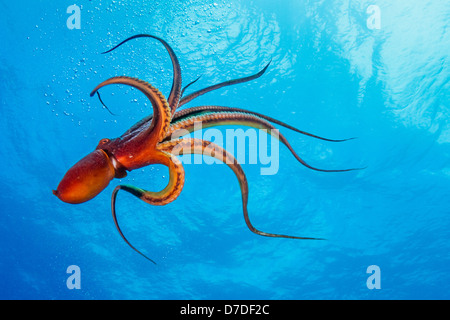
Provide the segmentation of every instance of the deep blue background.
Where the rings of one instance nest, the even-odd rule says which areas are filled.
[[[383,1],[219,1],[75,1],[81,8],[81,30],[68,30],[66,9],[74,1],[0,1],[0,148],[0,298],[11,299],[449,299],[449,188],[450,184],[449,33],[450,7],[445,0]],[[89,93],[98,83],[114,75],[126,75],[146,79],[168,96],[172,76],[170,60],[162,45],[149,39],[140,39],[108,55],[99,54],[130,35],[147,32],[168,40],[180,59],[185,84],[202,75],[194,89],[259,71],[270,59],[274,59],[266,74],[255,81],[207,94],[189,105],[218,104],[249,109],[278,118],[306,131],[333,138],[359,137],[346,143],[323,142],[281,129],[293,146],[310,164],[324,168],[368,167],[362,171],[346,173],[319,173],[299,165],[286,148],[280,144],[280,171],[274,176],[260,176],[260,165],[243,164],[250,187],[249,210],[255,226],[266,231],[327,238],[327,241],[300,241],[259,237],[250,232],[243,221],[238,183],[232,172],[224,165],[186,165],[186,185],[178,200],[164,207],[152,207],[125,193],[118,196],[118,209],[121,226],[131,242],[159,263],[156,267],[128,248],[115,229],[110,212],[110,194],[119,181],[115,181],[95,199],[80,205],[64,204],[51,194],[69,167],[93,149],[101,138],[118,136],[151,110],[141,94],[123,86],[112,86],[102,90],[105,102],[117,115],[112,117]],[[167,182],[167,169],[157,166],[131,172],[122,182],[158,191]],[[81,290],[66,289],[67,266],[75,264],[81,268]],[[367,7],[374,4],[381,8],[381,30],[372,30],[366,27]],[[377,264],[381,270],[381,290],[368,290],[366,268]]]

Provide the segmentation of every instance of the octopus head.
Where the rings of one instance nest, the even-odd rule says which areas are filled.
[[[85,202],[93,198],[106,188],[111,180],[116,176],[116,171],[111,157],[102,149],[97,149],[82,159],[69,169],[59,184],[56,190],[52,191],[61,201],[68,203],[76,204]]]

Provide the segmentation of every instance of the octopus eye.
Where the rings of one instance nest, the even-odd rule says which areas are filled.
[[[99,143],[99,145],[101,145],[109,142],[110,140],[111,139],[103,138],[105,139],[101,139]]]

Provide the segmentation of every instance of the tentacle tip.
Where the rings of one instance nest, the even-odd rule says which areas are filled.
[[[148,257],[144,254],[133,247],[132,248],[143,257],[155,265],[157,265],[157,263],[155,261]]]
[[[335,139],[326,139],[327,141],[334,142],[346,142],[352,140],[357,139],[357,137],[353,137],[344,139],[339,139],[333,140]]]
[[[296,237],[293,239],[308,240],[328,240],[324,238],[323,238],[307,237]]]
[[[363,170],[367,168],[367,166],[359,168],[356,168],[348,169],[348,171],[356,171]]]
[[[269,62],[267,64],[263,69],[264,73],[265,72],[272,62],[272,57]]]

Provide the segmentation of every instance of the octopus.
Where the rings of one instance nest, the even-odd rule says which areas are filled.
[[[199,106],[176,110],[184,105],[200,96],[217,89],[253,80],[262,76],[269,66],[271,61],[260,71],[253,75],[216,84],[184,96],[185,90],[199,79],[196,79],[182,89],[181,69],[177,56],[168,43],[161,38],[148,34],[139,34],[128,38],[104,53],[109,53],[130,40],[138,38],[151,38],[160,42],[166,49],[170,57],[173,69],[173,78],[170,93],[167,99],[159,90],[147,82],[136,78],[125,76],[115,76],[99,84],[91,93],[91,97],[97,94],[103,104],[98,90],[108,85],[119,84],[132,87],[143,93],[152,105],[153,113],[139,121],[118,138],[100,140],[95,150],[80,160],[67,171],[53,194],[65,203],[78,204],[91,200],[104,190],[114,178],[125,178],[130,171],[156,164],[167,166],[169,171],[169,180],[165,188],[160,191],[150,191],[131,185],[117,185],[112,192],[111,205],[113,219],[118,232],[123,239],[131,248],[151,262],[156,263],[132,245],[127,239],[119,226],[116,210],[117,193],[122,190],[151,205],[162,206],[172,202],[181,194],[185,181],[185,174],[182,163],[177,156],[187,154],[198,154],[213,157],[226,164],[234,173],[239,183],[241,193],[243,214],[245,222],[250,231],[260,236],[284,238],[317,240],[322,239],[264,232],[254,227],[250,220],[247,207],[249,191],[247,178],[241,166],[232,154],[215,143],[196,138],[173,136],[180,130],[190,133],[197,129],[194,123],[201,123],[203,128],[230,125],[237,125],[262,129],[283,143],[300,163],[310,169],[325,172],[342,172],[354,170],[359,168],[335,170],[319,169],[308,164],[297,154],[283,135],[279,133],[274,124],[279,125],[311,137],[332,142],[346,141],[354,138],[338,140],[324,138],[298,129],[278,120],[265,115],[244,109],[215,105]]]

